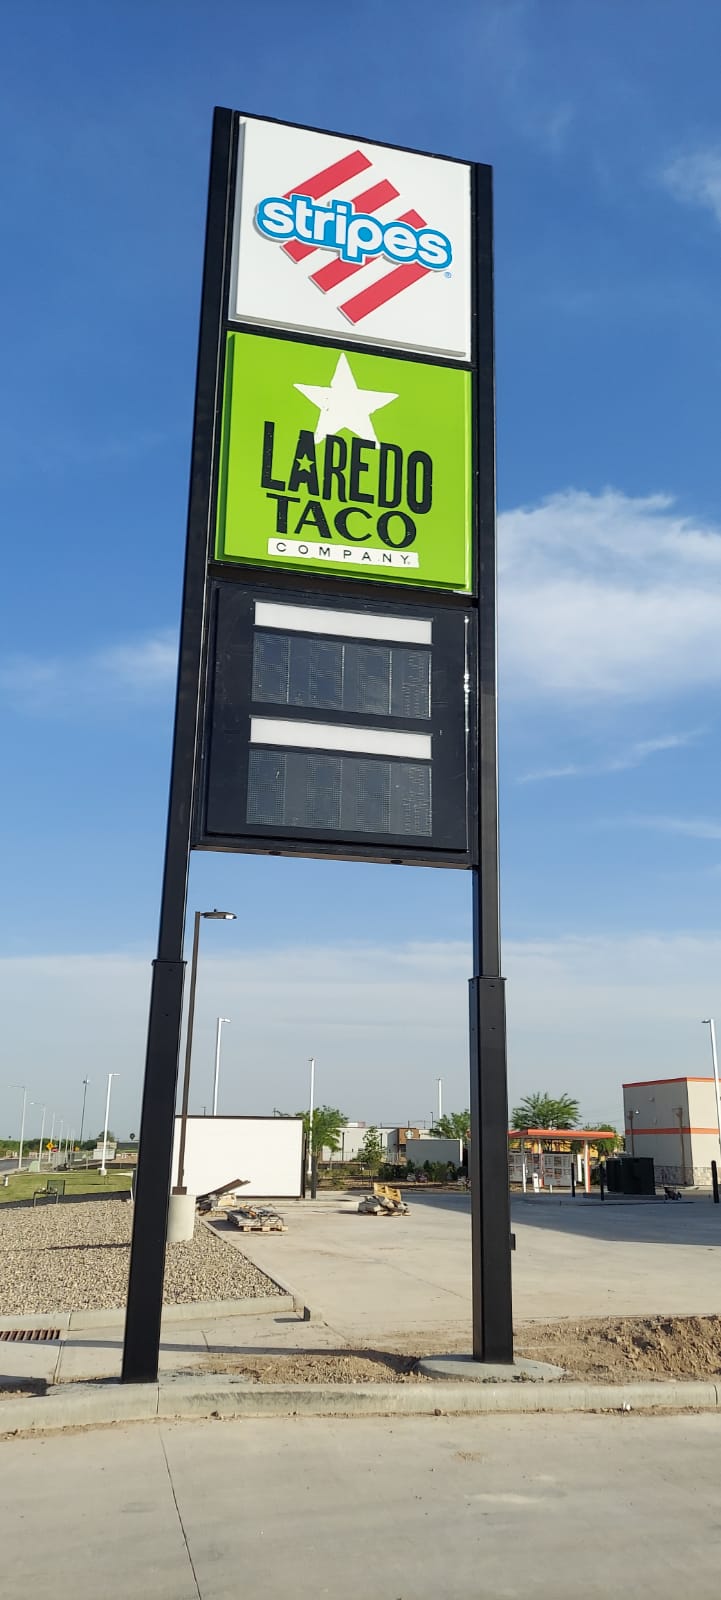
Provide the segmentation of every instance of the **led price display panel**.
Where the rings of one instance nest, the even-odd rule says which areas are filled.
[[[466,819],[469,757],[467,685],[473,681],[474,619],[464,608],[385,607],[379,602],[330,601],[315,595],[222,582],[214,588],[205,730],[205,762],[195,843],[200,847],[441,863],[468,867],[476,855]]]

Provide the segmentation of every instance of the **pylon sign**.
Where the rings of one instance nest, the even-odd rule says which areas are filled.
[[[159,935],[153,972],[123,1368],[125,1382],[157,1377],[165,1242],[183,1000],[184,936],[189,855],[193,848],[368,860],[471,869],[474,889],[471,1000],[471,1162],[474,1355],[507,1362],[512,1355],[503,981],[500,975],[497,827],[494,440],[491,172],[483,166],[216,109],[210,170],[177,697]]]
[[[468,164],[233,114],[226,238],[218,308],[216,426],[212,447],[201,707],[193,816],[195,847],[337,855],[467,866],[477,859],[476,816],[469,799],[476,770],[477,574],[474,570],[478,457],[475,382],[472,168]]]

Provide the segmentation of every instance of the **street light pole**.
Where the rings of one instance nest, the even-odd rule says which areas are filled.
[[[18,1170],[22,1169],[22,1162],[24,1138],[25,1123],[27,1099],[27,1088],[23,1085],[15,1084],[10,1086],[11,1088],[22,1089],[23,1093],[21,1125],[18,1160]]]
[[[38,1159],[41,1164],[42,1158],[42,1152],[44,1133],[46,1111],[46,1107],[43,1103],[42,1108],[41,1130],[38,1153]],[[38,1106],[40,1102],[31,1102],[31,1106]]]
[[[713,1073],[714,1079],[719,1142],[721,1148],[721,1090],[719,1080],[719,1076],[715,1027],[715,1022],[713,1018],[703,1019],[704,1025],[709,1025],[710,1032]]]
[[[443,1114],[442,1105],[442,1091],[443,1087],[442,1080],[439,1076],[437,1080],[438,1104],[438,1122],[440,1123]]]
[[[110,1101],[113,1078],[120,1074],[111,1071],[108,1076],[103,1140],[102,1157],[100,1171],[101,1176],[107,1176],[106,1159]]]
[[[185,1149],[186,1145],[192,1047],[200,926],[201,919],[210,920],[235,920],[235,913],[225,912],[215,909],[209,912],[195,912],[190,980],[185,1058],[178,1157],[177,1180],[172,1191],[173,1195],[183,1195],[187,1192],[184,1185]]]
[[[213,1095],[213,1117],[217,1115],[219,1080],[221,1040],[222,1027],[224,1023],[229,1023],[230,1019],[226,1017],[217,1017],[216,1036],[215,1059]]]
[[[315,1078],[315,1058],[309,1058],[310,1074],[309,1117],[308,1158],[308,1176],[312,1183],[313,1167],[313,1132],[314,1110]]]
[[[634,1118],[638,1113],[638,1108],[633,1109],[629,1108],[627,1113],[629,1121],[629,1126],[631,1142],[631,1157],[635,1156],[634,1122]]]
[[[81,1117],[80,1126],[79,1144],[82,1149],[86,1102],[87,1088],[90,1080],[86,1078],[82,1079],[83,1087],[83,1096]]]

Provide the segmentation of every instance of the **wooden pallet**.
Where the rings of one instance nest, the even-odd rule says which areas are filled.
[[[286,1226],[282,1224],[264,1223],[251,1220],[240,1222],[234,1222],[234,1227],[241,1232],[279,1233],[288,1231]]]

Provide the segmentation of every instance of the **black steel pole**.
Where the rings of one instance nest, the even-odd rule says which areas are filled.
[[[720,1199],[719,1190],[718,1168],[715,1159],[711,1163],[712,1188],[713,1194],[713,1203],[718,1204]]]
[[[500,922],[498,837],[496,572],[492,173],[489,167],[473,168],[475,234],[474,337],[474,381],[476,545],[478,584],[477,785],[478,867],[473,869],[473,975],[470,985],[471,1134],[468,1170],[471,1182],[473,1355],[479,1361],[512,1363],[513,1354],[506,1038],[504,981],[500,974]]]
[[[177,1176],[172,1192],[177,1195],[183,1195],[187,1192],[184,1183],[185,1153],[187,1134],[193,1031],[200,927],[202,913],[196,911],[194,917],[194,925],[187,1021],[185,1061],[182,1094]]]
[[[222,365],[222,324],[227,276],[235,118],[230,111],[216,109],[213,126],[196,387],[178,679],[159,934],[152,979],[122,1371],[122,1381],[153,1381],[157,1378],[167,1224],[182,1013],[184,969],[183,948],[207,599],[207,571],[211,534],[211,498],[212,468],[219,425]]]

